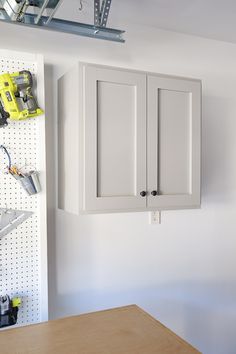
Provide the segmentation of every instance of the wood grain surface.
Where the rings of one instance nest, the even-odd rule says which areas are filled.
[[[35,325],[6,330],[0,332],[0,353],[3,354],[199,354],[200,352],[187,343],[141,309],[135,305],[129,306],[55,320]]]

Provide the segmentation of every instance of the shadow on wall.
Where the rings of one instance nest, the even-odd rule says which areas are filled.
[[[78,314],[110,308],[122,306],[129,304],[136,304],[154,316],[161,322],[201,351],[205,354],[235,354],[236,342],[235,330],[236,310],[235,297],[236,299],[236,283],[234,287],[230,285],[217,283],[214,284],[202,283],[197,284],[186,281],[185,283],[179,284],[163,284],[155,287],[143,289],[134,289],[127,292],[122,291],[122,293],[103,290],[99,291],[91,289],[85,292],[80,292],[76,294],[67,294],[58,296],[58,308],[59,309],[58,317],[75,314],[77,309]]]
[[[235,195],[231,192],[235,190],[236,169],[236,164],[234,164],[236,147],[235,130],[235,121],[236,109],[234,113],[230,108],[233,105],[228,102],[230,98],[203,96],[202,137],[202,189],[203,203],[206,198],[209,202],[226,203],[235,202]]]
[[[56,162],[55,155],[56,157],[55,144],[55,134],[54,103],[55,99],[54,95],[55,89],[53,85],[53,65],[45,65],[45,95],[46,139],[46,153],[47,175],[47,222],[48,244],[48,254],[50,255],[48,258],[48,267],[49,289],[49,311],[51,312],[55,311],[53,298],[54,299],[56,295],[55,289],[56,289],[57,280],[56,275],[57,275],[56,266],[56,248],[55,211],[56,179]]]

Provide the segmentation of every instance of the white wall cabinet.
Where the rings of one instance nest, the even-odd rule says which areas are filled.
[[[200,154],[201,120],[201,81],[95,65],[80,63],[79,68],[64,75],[58,82],[59,132],[59,167],[58,200],[59,208],[73,213],[88,212],[140,211],[200,207]],[[68,93],[71,87],[75,87],[68,101]]]

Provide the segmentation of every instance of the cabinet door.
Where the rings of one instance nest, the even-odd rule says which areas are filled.
[[[84,211],[104,211],[138,209],[146,207],[146,198],[140,195],[140,191],[146,191],[146,75],[142,74],[85,64],[83,68],[83,97],[84,147],[83,206]]]
[[[148,153],[148,199],[147,203],[149,208],[166,209],[188,207],[200,207],[200,154],[201,120],[201,85],[200,81],[188,80],[155,76],[148,76]],[[152,191],[157,192],[157,195],[152,195]]]

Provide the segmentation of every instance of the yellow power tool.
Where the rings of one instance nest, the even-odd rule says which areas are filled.
[[[7,73],[0,75],[0,98],[3,104],[5,111],[9,113],[10,119],[15,120],[21,120],[29,118],[38,116],[44,113],[39,107],[35,98],[32,92],[33,80],[30,71],[25,70],[19,72],[11,73]]]

